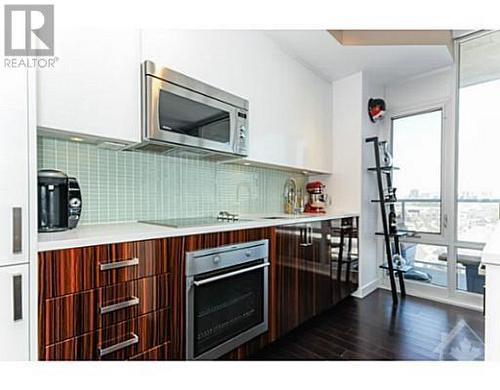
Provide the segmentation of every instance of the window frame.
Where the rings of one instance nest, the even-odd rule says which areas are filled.
[[[481,250],[485,244],[474,242],[458,241],[458,183],[459,141],[460,137],[459,130],[459,117],[458,106],[459,102],[460,52],[460,44],[469,40],[478,38],[492,31],[480,31],[455,40],[454,45],[455,60],[451,66],[451,77],[450,94],[444,99],[437,99],[425,101],[421,104],[403,106],[403,110],[395,111],[393,115],[388,114],[387,118],[398,117],[431,110],[441,107],[444,115],[442,125],[443,129],[442,138],[441,197],[442,223],[442,235],[427,234],[415,237],[405,237],[401,242],[447,246],[448,267],[447,271],[448,287],[442,287],[405,279],[407,291],[416,295],[475,309],[481,309],[483,302],[483,295],[458,289],[457,282],[457,254],[460,249],[470,249]],[[393,129],[391,120],[389,140],[392,152]],[[389,288],[387,276],[383,280],[383,287]],[[378,250],[382,257],[383,245],[379,245]],[[443,220],[447,217],[447,223]]]

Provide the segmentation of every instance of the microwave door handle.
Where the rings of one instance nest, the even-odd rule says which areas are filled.
[[[220,275],[193,282],[194,285],[198,287],[207,284],[217,281],[232,277],[238,275],[264,268],[269,267],[270,263],[267,262],[265,263],[250,267],[235,271]]]

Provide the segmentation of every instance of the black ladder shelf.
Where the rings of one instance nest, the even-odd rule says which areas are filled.
[[[378,137],[369,137],[364,140],[368,143],[373,143],[375,158],[375,167],[368,168],[368,171],[375,172],[377,176],[378,191],[379,199],[371,201],[379,204],[382,218],[383,232],[376,232],[375,235],[384,236],[385,247],[385,251],[387,262],[379,267],[388,272],[389,276],[393,301],[394,305],[398,303],[398,297],[395,277],[398,276],[400,288],[401,297],[406,297],[406,292],[404,278],[404,273],[408,272],[412,267],[406,266],[397,267],[393,264],[393,254],[401,255],[401,252],[399,239],[408,234],[405,232],[398,231],[394,221],[390,221],[389,215],[395,216],[395,205],[396,201],[395,196],[386,197],[386,193],[394,195],[392,181],[392,172],[398,168],[391,166],[384,166],[381,164],[380,147],[381,143]],[[391,244],[392,239],[394,243],[394,254]],[[384,178],[386,187],[384,188]]]

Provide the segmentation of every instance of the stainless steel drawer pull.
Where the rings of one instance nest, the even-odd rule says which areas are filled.
[[[103,348],[98,348],[99,353],[99,357],[103,357],[107,355],[120,350],[136,344],[139,342],[139,336],[134,333],[132,333],[132,338],[128,340],[118,343],[109,347]]]
[[[199,286],[210,283],[227,278],[245,273],[263,268],[269,267],[270,263],[264,263],[258,265],[242,269],[224,274],[216,276],[193,282],[194,286]]]
[[[23,308],[22,285],[22,275],[18,274],[19,275],[13,275],[13,321],[19,321],[23,319]]]
[[[13,230],[12,231],[12,250],[13,254],[17,254],[22,253],[23,249],[22,248],[22,207],[13,207],[12,212],[13,223],[12,226]]]
[[[301,229],[301,242],[299,245],[302,247],[308,247],[313,245],[313,226],[308,224],[305,228]]]
[[[100,270],[103,271],[111,270],[116,269],[123,268],[131,266],[135,266],[139,264],[139,258],[133,258],[131,259],[117,262],[113,262],[102,264],[100,264]]]
[[[122,302],[105,306],[101,307],[100,310],[100,315],[109,313],[123,309],[134,306],[139,305],[140,301],[138,297],[131,297],[129,300]]]

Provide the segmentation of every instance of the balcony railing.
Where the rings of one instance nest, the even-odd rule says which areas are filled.
[[[420,232],[439,233],[440,229],[441,214],[440,209],[442,200],[433,198],[402,198],[395,204],[401,206],[400,220],[403,226],[408,226],[408,230],[415,230]],[[459,198],[458,203],[459,230],[462,229],[493,226],[500,218],[500,199],[495,198],[481,199]],[[481,209],[472,207],[468,209],[463,209],[468,205],[482,205]],[[416,223],[420,226],[417,230],[413,228]]]

